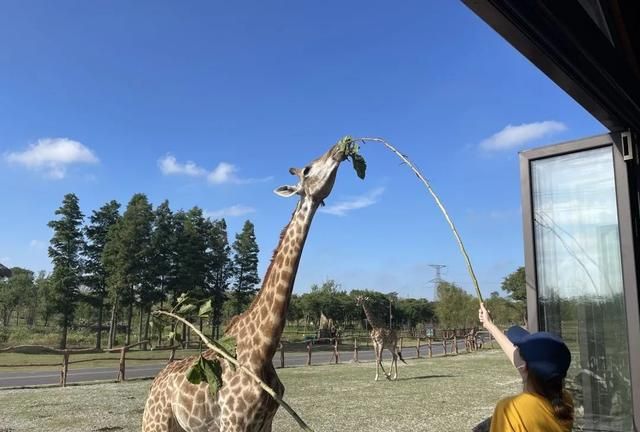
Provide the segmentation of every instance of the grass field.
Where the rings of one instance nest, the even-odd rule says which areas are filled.
[[[365,363],[289,368],[280,370],[279,374],[286,387],[285,398],[316,431],[395,431],[418,430],[441,431],[465,431],[491,414],[494,405],[501,398],[518,391],[520,387],[518,376],[500,350],[488,350],[476,353],[431,359],[409,360],[408,365],[399,365],[400,380],[393,382],[384,381],[374,382],[375,366],[372,362]],[[0,429],[16,432],[37,431],[75,431],[80,432],[139,431],[144,404],[151,380],[112,384],[103,384],[56,388],[0,391]],[[297,424],[280,408],[274,423],[274,431],[297,431]]]

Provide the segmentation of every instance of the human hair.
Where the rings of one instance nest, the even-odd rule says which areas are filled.
[[[555,417],[559,420],[565,422],[572,422],[574,419],[574,410],[572,404],[565,398],[564,391],[564,377],[557,377],[547,380],[543,380],[537,376],[533,371],[528,370],[528,380],[530,385],[530,389],[542,396],[549,401],[553,409]]]

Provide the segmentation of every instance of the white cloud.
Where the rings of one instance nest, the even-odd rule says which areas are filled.
[[[368,207],[378,202],[378,198],[384,193],[384,187],[379,187],[364,195],[356,196],[344,201],[340,201],[335,204],[323,207],[318,210],[321,212],[339,216],[344,216],[350,211]]]
[[[81,143],[67,138],[41,138],[34,144],[30,145],[28,149],[22,152],[12,152],[5,155],[5,158],[8,162],[22,165],[28,168],[38,170],[45,170],[48,176],[54,179],[60,179],[65,177],[67,167],[74,164],[94,164],[100,162],[92,151]]]
[[[241,178],[236,175],[238,168],[234,165],[227,162],[220,162],[212,171],[208,171],[190,160],[185,163],[180,163],[172,154],[167,154],[166,156],[158,160],[158,165],[161,171],[165,175],[185,175],[195,177],[202,177],[206,178],[208,182],[215,185],[226,184],[245,184],[270,181],[273,177],[257,178]]]
[[[515,126],[510,124],[500,131],[485,139],[480,144],[480,148],[487,151],[495,151],[511,149],[536,139],[549,136],[555,133],[564,131],[568,128],[563,123],[556,121],[544,121],[540,122],[528,123]]]
[[[256,211],[254,208],[248,206],[240,205],[233,205],[233,206],[211,211],[204,211],[205,216],[214,219],[219,219],[225,217],[236,217],[241,216],[252,213]]]
[[[206,170],[198,166],[192,161],[188,161],[184,164],[178,163],[175,157],[169,154],[166,155],[166,156],[158,161],[158,164],[162,173],[166,175],[180,174],[192,176],[202,176],[206,174]]]
[[[208,174],[207,178],[210,183],[215,184],[220,184],[233,182],[237,179],[234,173],[238,170],[234,165],[224,162],[220,162],[213,171]]]

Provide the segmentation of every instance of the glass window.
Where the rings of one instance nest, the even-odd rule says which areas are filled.
[[[540,329],[560,334],[572,350],[573,361],[567,379],[567,386],[572,392],[576,405],[576,429],[590,431],[632,431],[632,406],[625,304],[624,300],[612,147],[608,146],[600,148],[531,161],[532,198]]]

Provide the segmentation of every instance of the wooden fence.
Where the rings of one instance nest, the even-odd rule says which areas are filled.
[[[60,367],[60,386],[65,387],[67,383],[69,365],[94,361],[115,360],[114,358],[92,357],[73,360],[73,356],[81,354],[94,354],[119,353],[118,366],[116,381],[121,382],[126,380],[126,368],[127,354],[137,347],[148,345],[150,341],[146,340],[131,345],[108,349],[97,349],[93,348],[79,349],[57,349],[43,346],[27,345],[17,346],[0,349],[0,353],[39,354],[54,354],[62,356],[61,362],[55,363],[21,364],[0,364],[0,371],[4,368],[43,367]],[[331,338],[315,339],[304,342],[288,342],[284,340],[279,344],[279,355],[274,356],[274,364],[279,359],[279,368],[285,368],[286,352],[292,353],[307,353],[303,365],[311,366],[314,352],[321,351],[329,354],[328,359],[328,364],[339,364],[342,354],[344,358],[351,357],[351,361],[360,362],[360,354],[363,345],[369,346],[370,337],[355,336],[347,340],[343,338]],[[430,358],[434,357],[434,347],[441,346],[442,350],[441,356],[455,355],[459,354],[460,345],[464,340],[464,348],[466,352],[474,351],[482,348],[486,339],[474,333],[464,338],[460,338],[457,332],[443,335],[440,340],[430,337],[421,337],[413,338],[401,336],[398,340],[398,349],[408,348],[415,338],[415,358],[425,357]],[[167,363],[176,360],[176,350],[185,348],[178,344],[173,346],[159,347],[152,348],[153,351],[170,351]],[[159,363],[163,359],[150,357],[144,358],[136,357],[129,358],[134,361],[146,361]],[[493,348],[493,339],[488,335],[489,342]],[[149,352],[142,350],[134,350],[138,352]],[[352,355],[348,356],[351,351]]]
[[[9,347],[0,349],[0,353],[37,354],[57,354],[62,356],[61,362],[57,363],[17,364],[0,364],[0,368],[41,367],[60,367],[60,386],[65,387],[67,383],[68,371],[69,365],[94,361],[99,361],[110,360],[101,357],[85,358],[77,360],[71,360],[71,355],[86,354],[120,353],[118,367],[117,382],[123,382],[126,378],[126,354],[134,348],[143,345],[149,344],[148,339],[131,345],[107,349],[85,348],[87,349],[58,349],[44,346],[34,345],[25,345]],[[167,350],[171,352],[168,359],[168,362],[174,361],[176,349],[181,348],[181,344],[168,347],[156,347],[152,349],[155,351]],[[151,361],[158,362],[162,359],[156,358],[144,358],[136,357],[132,360],[139,361]]]

